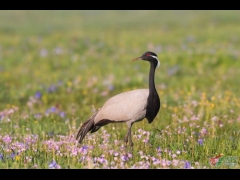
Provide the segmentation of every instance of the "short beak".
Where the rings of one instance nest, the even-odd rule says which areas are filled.
[[[141,59],[141,57],[138,57],[133,59],[131,60],[134,61]]]

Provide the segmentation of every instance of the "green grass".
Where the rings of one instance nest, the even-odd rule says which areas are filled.
[[[239,168],[240,140],[240,116],[239,112],[240,104],[240,52],[240,11],[107,11],[2,11],[0,13],[0,145],[0,168],[49,168],[49,164],[53,159],[63,168],[184,168],[186,161],[190,162],[192,168]],[[82,145],[77,145],[74,138],[79,127],[93,112],[93,107],[98,108],[110,97],[121,92],[134,89],[148,87],[148,77],[149,65],[145,62],[132,62],[131,59],[139,56],[148,50],[154,51],[159,57],[161,65],[156,71],[155,80],[156,86],[161,99],[161,109],[153,123],[149,124],[144,120],[133,125],[133,131],[134,150],[131,157],[125,161],[120,158],[124,155],[122,147],[124,137],[128,127],[124,124],[109,124],[93,134],[88,134]],[[221,163],[217,165],[211,164],[209,160],[222,153]],[[224,159],[235,163],[233,166],[223,163]],[[41,92],[41,98],[37,99],[34,94]],[[89,147],[86,152],[81,149],[85,146]],[[199,144],[198,140],[203,140],[203,145]],[[24,149],[18,143],[26,145]],[[53,106],[52,113],[47,113]]]

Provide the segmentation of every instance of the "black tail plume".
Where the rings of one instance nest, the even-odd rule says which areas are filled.
[[[82,143],[82,141],[86,134],[93,129],[94,125],[94,118],[96,115],[98,111],[96,112],[87,120],[86,120],[80,128],[77,134],[76,139],[78,140],[79,138],[79,143]]]

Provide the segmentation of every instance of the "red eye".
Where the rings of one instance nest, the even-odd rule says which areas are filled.
[[[148,53],[147,56],[150,56],[150,53]]]

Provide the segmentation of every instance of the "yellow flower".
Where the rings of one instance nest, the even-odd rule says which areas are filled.
[[[16,155],[15,158],[16,161],[19,161],[20,160],[20,156],[18,155]]]
[[[213,109],[215,105],[214,103],[211,103],[210,106],[211,109]]]
[[[72,82],[70,81],[68,81],[67,84],[70,88],[72,86]]]

